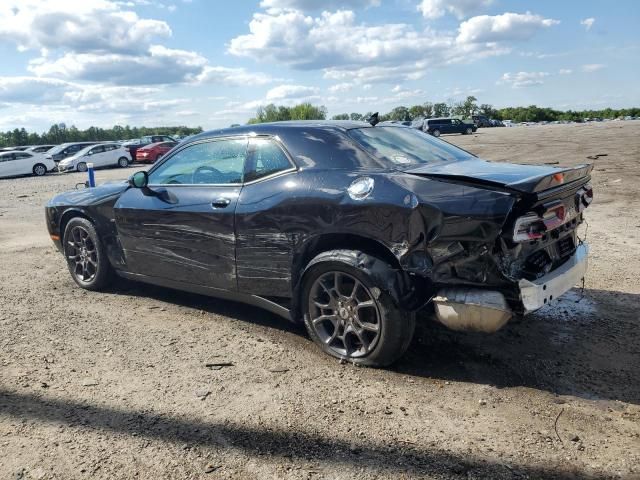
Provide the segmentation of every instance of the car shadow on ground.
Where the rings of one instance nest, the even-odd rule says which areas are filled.
[[[418,376],[491,385],[500,388],[523,386],[546,391],[559,395],[571,395],[592,400],[618,400],[640,405],[640,321],[637,310],[640,305],[640,295],[610,291],[586,289],[583,295],[576,289],[563,296],[555,303],[529,316],[510,323],[497,333],[491,334],[453,332],[434,322],[419,321],[414,341],[406,355],[394,368],[398,372]]]
[[[109,288],[109,293],[137,297],[146,297],[180,306],[204,311],[211,314],[225,316],[249,323],[300,335],[306,335],[303,325],[289,321],[277,315],[263,309],[239,302],[221,299],[162,287],[119,278],[116,285]]]
[[[582,293],[575,288],[553,304],[523,319],[514,320],[495,334],[453,332],[435,322],[426,314],[419,314],[415,337],[406,355],[389,370],[415,376],[490,385],[500,388],[528,387],[560,395],[572,395],[591,400],[618,400],[640,405],[640,332],[640,320],[636,312],[640,299],[640,295],[601,290],[587,289]],[[256,325],[308,338],[303,325],[291,322],[262,309],[241,303],[208,297],[130,281],[122,280],[110,292],[120,295],[145,297],[232,318]]]
[[[189,419],[154,413],[148,410],[141,411],[87,403],[7,390],[0,388],[0,416],[24,420],[28,419],[55,424],[129,435],[172,443],[181,452],[185,445],[233,450],[247,455],[277,457],[286,462],[327,462],[334,466],[360,470],[367,468],[389,475],[404,474],[412,477],[463,478],[491,478],[495,479],[532,478],[566,479],[591,478],[587,473],[574,468],[568,471],[563,467],[521,465],[465,455],[457,454],[436,448],[427,449],[420,446],[403,445],[379,445],[366,441],[358,444],[342,439],[309,432],[260,428],[226,422],[217,423],[203,419]]]

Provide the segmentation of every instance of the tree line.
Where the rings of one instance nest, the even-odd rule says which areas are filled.
[[[628,116],[636,117],[640,115],[640,108],[613,109],[609,108],[598,110],[558,110],[546,107],[540,107],[536,106],[496,108],[489,104],[478,104],[476,96],[468,96],[465,100],[457,102],[426,102],[422,104],[410,106],[399,106],[394,108],[389,112],[378,115],[381,121],[410,121],[420,118],[433,118],[454,116],[466,119],[474,115],[482,115],[499,120],[511,120],[515,122],[567,121],[582,121],[586,118],[597,118],[610,119]],[[278,121],[293,120],[326,120],[327,110],[324,106],[315,106],[309,103],[304,103],[292,107],[278,106],[271,104],[258,108],[255,116],[248,121],[249,124]],[[355,112],[335,115],[330,119],[337,120],[351,120],[358,121],[365,120],[374,112],[360,113]]]
[[[104,141],[127,140],[155,134],[162,135],[191,135],[202,132],[202,127],[193,128],[184,126],[166,127],[134,127],[117,125],[111,128],[90,127],[82,131],[74,126],[67,127],[63,124],[51,125],[48,131],[41,133],[29,132],[24,128],[17,128],[12,131],[0,132],[0,147],[47,144],[59,144],[68,142],[91,141]]]

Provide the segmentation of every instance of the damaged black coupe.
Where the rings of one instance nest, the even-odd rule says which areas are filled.
[[[450,328],[495,332],[513,316],[531,313],[566,292],[584,278],[588,247],[577,237],[577,228],[593,196],[590,180],[591,165],[563,168],[487,162],[448,143],[405,126],[371,126],[362,122],[288,122],[238,127],[204,133],[178,145],[147,172],[136,172],[129,180],[57,195],[45,208],[50,237],[65,256],[73,279],[82,289],[101,290],[117,275],[134,280],[254,304],[294,321],[303,321],[312,339],[328,354],[364,365],[389,365],[402,355],[412,339],[416,310],[430,308],[436,318]]]

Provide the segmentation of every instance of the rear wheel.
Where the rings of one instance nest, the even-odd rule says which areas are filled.
[[[375,281],[365,272],[339,260],[328,260],[316,264],[305,274],[302,297],[304,312],[304,322],[311,339],[329,355],[355,363],[370,366],[385,366],[394,362],[402,356],[408,347],[413,335],[415,322],[412,314],[400,310],[394,303],[390,295],[377,286]]]
[[[469,135],[473,133],[473,129],[471,127],[467,127],[465,131],[465,134]]]
[[[435,137],[439,137],[441,134],[440,130],[436,129],[434,131],[433,129],[432,135]]]
[[[88,219],[77,217],[70,220],[65,229],[63,240],[64,252],[71,275],[76,284],[82,288],[89,290],[102,290],[111,280],[113,271],[101,242],[93,225]]]
[[[47,173],[47,169],[45,165],[38,163],[33,168],[33,174],[37,176],[42,176],[46,174]]]
[[[129,165],[129,160],[125,157],[120,157],[118,160],[118,165],[123,168],[128,167]]]
[[[85,162],[81,162],[77,164],[76,168],[78,172],[86,172],[88,168],[86,163]]]

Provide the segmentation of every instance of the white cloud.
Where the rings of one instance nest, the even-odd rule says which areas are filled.
[[[448,13],[455,15],[459,19],[465,18],[486,8],[492,4],[494,0],[422,0],[418,5],[417,9],[421,12],[424,18],[431,19],[436,19],[441,17]]]
[[[522,71],[515,73],[504,73],[499,82],[499,83],[510,84],[514,88],[528,87],[533,86],[540,85],[544,83],[543,79],[549,76],[549,73],[545,72],[526,72]]]
[[[183,50],[169,49],[160,45],[154,45],[149,48],[148,55],[129,55],[114,53],[68,53],[58,59],[52,60],[42,57],[32,61],[27,69],[39,76],[50,76],[72,80],[82,80],[98,82],[107,82],[118,85],[164,84],[186,82],[201,74],[207,62],[205,58],[193,52]]]
[[[308,11],[327,10],[335,8],[365,8],[371,6],[378,6],[381,0],[261,0],[260,7],[267,9],[294,9],[304,11]]]
[[[440,32],[427,28],[421,31],[406,23],[370,25],[357,22],[353,11],[322,12],[319,16],[306,15],[299,10],[269,10],[264,13],[255,13],[249,25],[249,33],[233,38],[228,45],[228,51],[233,55],[284,64],[299,70],[324,70],[324,77],[341,83],[352,82],[367,83],[417,80],[423,77],[430,68],[455,63],[464,63],[510,52],[512,42],[529,39],[538,31],[558,22],[530,13],[475,17],[463,23],[457,36],[450,32]]]
[[[12,104],[29,105],[30,109],[39,108],[45,105],[76,112],[116,113],[147,112],[156,112],[174,106],[186,103],[188,99],[159,99],[155,97],[161,90],[151,87],[124,87],[80,84],[53,78],[33,77],[24,77],[0,77],[0,102],[5,101]]]
[[[592,27],[595,22],[595,18],[591,17],[590,18],[586,18],[580,21],[580,24],[584,26],[587,32],[588,31],[592,28]]]
[[[0,77],[0,102],[4,102],[24,104],[48,104],[57,103],[68,94],[75,91],[79,91],[79,87],[73,85],[67,82],[56,79],[28,77],[21,76],[19,77]]]
[[[570,69],[560,69],[558,73],[561,75],[568,75],[572,73],[572,70]]]
[[[457,40],[461,43],[509,42],[527,40],[534,36],[538,31],[560,23],[558,20],[550,19],[528,12],[524,14],[509,13],[493,16],[485,15],[474,17],[460,24]]]
[[[256,72],[250,72],[243,68],[233,68],[218,66],[205,66],[202,72],[196,78],[197,83],[205,83],[220,84],[232,86],[261,85],[272,83],[276,80],[267,74]]]
[[[332,93],[345,92],[352,90],[354,87],[354,83],[350,82],[343,82],[331,86],[327,89]]]
[[[319,90],[317,87],[313,87],[298,85],[293,85],[283,84],[285,85],[280,85],[269,90],[266,95],[266,100],[269,102],[280,101],[290,99],[296,99],[307,98],[318,94]]]
[[[581,66],[583,71],[588,73],[597,71],[604,68],[606,66],[603,64],[586,64]]]
[[[144,51],[153,40],[170,37],[172,32],[168,24],[163,21],[141,18],[133,11],[123,10],[118,3],[106,0],[49,0],[45,1],[31,0],[3,0],[0,6],[0,40],[9,43],[15,43],[20,50],[35,49],[62,49],[80,52],[104,51],[126,53]]]

